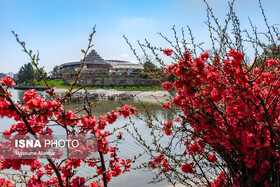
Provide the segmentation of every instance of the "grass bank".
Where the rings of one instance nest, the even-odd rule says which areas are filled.
[[[114,89],[122,91],[142,91],[159,90],[164,90],[159,86],[86,86],[86,88],[91,89],[97,89],[101,88],[104,89]],[[58,88],[70,88],[70,85],[65,84],[64,81],[58,81],[50,80],[52,81],[47,81],[47,82],[50,86],[54,86]],[[35,85],[45,86],[45,83],[42,81]],[[78,85],[77,87],[79,87]]]

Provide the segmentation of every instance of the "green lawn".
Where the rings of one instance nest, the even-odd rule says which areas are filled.
[[[105,89],[113,89],[125,91],[142,91],[157,90],[161,90],[163,89],[159,86],[86,86],[86,88],[91,89],[96,89],[100,88]],[[70,85],[65,84],[64,81],[47,81],[47,82],[50,86],[54,86],[58,88],[70,88]],[[45,86],[45,83],[42,81],[38,83],[38,85]],[[77,87],[79,87],[78,85]]]

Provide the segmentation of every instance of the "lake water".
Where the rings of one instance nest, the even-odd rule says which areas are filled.
[[[137,169],[139,170],[132,170],[117,177],[112,179],[108,186],[127,187],[144,187],[167,186],[171,186],[165,181],[155,184],[146,184],[156,176],[150,171],[146,171]],[[122,103],[118,101],[113,101],[103,100],[97,102],[97,106],[93,109],[93,113],[97,118],[101,115],[103,115],[109,112],[117,107],[121,107],[125,103],[133,106],[139,109],[138,114],[143,120],[147,119],[147,116],[143,109],[141,110],[143,107],[141,103],[130,100],[125,101],[121,101]],[[124,140],[118,146],[120,151],[117,155],[121,158],[132,158],[136,155],[143,152],[143,149],[137,145],[134,139],[126,131],[122,130],[125,133],[123,134]],[[145,105],[159,120],[166,121],[174,117],[166,111],[162,109],[159,105],[146,103]],[[135,124],[138,128],[143,138],[149,141],[151,138],[149,129],[142,120],[140,120],[136,117],[132,117],[131,119]],[[121,117],[113,124],[109,124],[107,130],[111,130],[114,128],[120,127],[130,122],[130,120]],[[8,129],[14,122],[13,120],[6,118],[0,118],[0,132],[4,132],[4,129]],[[79,167],[79,176],[87,176],[91,173],[95,174],[95,169],[86,167]],[[10,89],[11,92],[15,101],[22,100],[23,95],[25,91]],[[65,105],[65,109],[70,109],[74,111],[78,111],[83,105],[83,103],[75,104]],[[56,134],[61,134],[65,131],[61,127],[52,128]],[[136,166],[142,161],[148,158],[144,156],[144,157],[140,159],[134,164],[132,164],[132,168]],[[129,124],[128,129],[132,130],[132,128]],[[108,155],[104,156],[107,157]]]

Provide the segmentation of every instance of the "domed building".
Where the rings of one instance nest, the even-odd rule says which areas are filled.
[[[108,72],[110,68],[110,65],[106,63],[106,61],[102,58],[100,56],[95,50],[92,50],[88,55],[84,63],[83,70],[91,69],[92,70],[104,72]],[[82,60],[79,60],[81,61],[65,63],[58,66],[58,71],[60,72],[64,72],[75,71],[79,68],[81,67]]]
[[[81,73],[81,77],[78,84],[104,86],[121,86],[119,85],[128,86],[140,86],[155,85],[156,82],[146,78],[141,77],[141,73],[144,69],[142,65],[134,63],[128,61],[116,60],[105,60],[93,49],[88,55],[84,63]],[[57,69],[60,76],[66,83],[70,83],[70,81],[74,79],[77,75],[77,71],[81,66],[82,60],[79,61],[66,63],[59,65]]]

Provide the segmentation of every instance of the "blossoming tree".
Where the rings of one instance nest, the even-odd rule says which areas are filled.
[[[55,157],[45,156],[45,160],[41,160],[37,158],[11,158],[9,159],[1,157],[0,163],[1,167],[1,173],[13,180],[5,180],[8,178],[0,178],[0,186],[14,186],[21,184],[32,187],[38,186],[65,186],[69,187],[86,186],[96,187],[101,186],[106,186],[112,177],[116,177],[122,173],[130,170],[130,164],[131,160],[127,158],[120,159],[117,154],[118,148],[107,139],[115,133],[118,133],[116,141],[119,141],[122,137],[121,128],[116,128],[113,132],[106,131],[106,125],[114,123],[119,116],[127,117],[136,114],[136,108],[126,105],[97,118],[92,115],[90,101],[88,106],[84,105],[84,110],[87,115],[79,116],[74,113],[70,110],[65,110],[63,106],[64,102],[76,92],[72,89],[76,86],[74,81],[71,87],[63,98],[57,96],[52,88],[46,91],[50,99],[43,99],[34,89],[26,91],[23,98],[23,105],[13,101],[13,97],[8,88],[16,84],[11,78],[3,77],[0,82],[0,116],[14,119],[15,123],[11,125],[10,129],[6,129],[3,134],[8,137],[19,135],[31,135],[37,139],[42,136],[52,136],[53,132],[51,124],[63,128],[67,137],[74,136],[81,136],[91,135],[95,141],[95,145],[85,144],[85,147],[79,149],[83,154],[86,149],[94,150],[95,147],[99,156],[87,156],[78,159],[74,157],[60,160],[55,159],[61,157],[61,153],[56,153]],[[31,62],[41,74],[44,79],[44,75],[42,69],[38,68],[39,57],[26,50],[25,43],[19,40],[18,36],[15,34],[16,39],[22,46],[24,51],[30,56]],[[76,174],[80,167],[84,167],[83,165],[94,168],[96,172],[83,177]],[[1,153],[4,149],[6,154],[13,154],[12,146],[6,151],[7,144],[1,143]],[[89,37],[89,45],[87,51],[81,50],[85,55],[84,60],[85,60],[87,52],[91,46],[92,37],[95,31]],[[4,172],[9,169],[16,170],[11,176]],[[21,167],[30,167],[30,172],[24,173]],[[17,178],[12,176],[19,173]],[[101,184],[100,179],[102,180],[103,185]]]
[[[280,186],[279,160],[279,127],[280,123],[279,102],[280,84],[279,73],[280,63],[277,43],[279,32],[274,26],[269,26],[260,0],[259,4],[268,30],[264,35],[268,41],[261,41],[255,26],[251,23],[253,32],[252,34],[245,30],[246,38],[242,34],[239,21],[233,8],[234,1],[229,3],[230,10],[225,21],[225,25],[221,25],[206,1],[207,10],[207,24],[209,28],[212,47],[209,53],[204,50],[201,44],[195,44],[191,30],[189,28],[190,43],[186,42],[184,30],[182,30],[183,40],[179,40],[176,30],[174,28],[175,42],[160,34],[172,47],[164,49],[152,46],[148,41],[144,44],[139,43],[145,55],[150,51],[161,65],[166,76],[161,86],[172,95],[169,101],[162,103],[162,107],[177,116],[174,120],[158,119],[150,118],[148,124],[152,138],[152,145],[138,133],[138,128],[134,126],[135,132],[130,132],[151,157],[150,161],[143,164],[140,168],[147,167],[154,171],[157,175],[154,182],[158,182],[166,179],[174,185],[178,182],[190,186]],[[255,59],[250,65],[245,57],[246,51],[243,42],[248,42],[255,50]],[[158,51],[169,57],[172,61],[171,65],[167,65],[163,62],[168,61],[166,57],[160,58]]]

